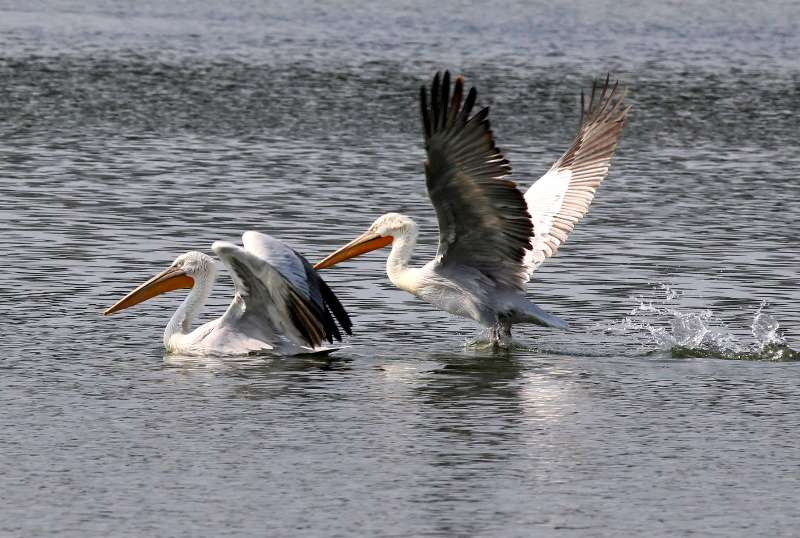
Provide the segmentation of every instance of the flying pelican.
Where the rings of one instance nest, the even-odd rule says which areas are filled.
[[[567,323],[525,299],[525,284],[545,259],[554,255],[576,223],[585,215],[599,185],[606,176],[629,109],[624,103],[624,91],[618,91],[618,82],[610,88],[608,76],[602,87],[595,81],[587,107],[581,94],[581,120],[576,138],[570,147],[524,195],[506,176],[511,172],[510,164],[496,147],[488,118],[488,106],[471,116],[478,93],[472,87],[463,103],[463,77],[457,77],[451,99],[449,71],[442,78],[438,72],[433,79],[429,109],[425,85],[421,89],[420,98],[427,156],[425,166],[427,190],[436,211],[439,227],[439,243],[436,258],[418,269],[408,266],[417,240],[417,226],[411,218],[395,213],[388,213],[376,219],[366,232],[316,264],[315,269],[322,269],[384,246],[392,245],[386,266],[388,277],[394,285],[449,313],[472,319],[491,329],[490,340],[496,344],[509,340],[513,323],[532,323],[566,329]]]
[[[351,334],[351,321],[337,298],[305,258],[277,239],[254,231],[248,231],[241,236],[244,248],[224,241],[213,242],[212,249],[230,271],[235,287],[235,295],[226,312],[219,318],[204,324],[190,331],[191,322],[204,306],[215,280],[217,270],[213,258],[196,250],[179,256],[168,268],[135,289],[103,313],[109,315],[166,292],[184,288],[191,290],[166,327],[164,334],[164,345],[167,351],[182,354],[214,354],[229,355],[268,351],[289,355],[325,351],[321,342],[342,341],[334,316],[347,334]]]

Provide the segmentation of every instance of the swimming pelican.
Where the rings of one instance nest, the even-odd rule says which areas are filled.
[[[334,316],[347,334],[351,334],[351,321],[337,298],[305,258],[275,238],[251,230],[242,235],[243,248],[224,241],[213,242],[212,249],[230,271],[235,287],[235,295],[226,312],[219,318],[204,324],[190,331],[191,322],[204,306],[215,280],[217,270],[213,258],[203,253],[194,251],[178,256],[168,268],[135,289],[103,313],[109,315],[166,292],[184,288],[192,289],[169,322],[164,333],[164,344],[167,351],[184,354],[218,354],[227,355],[271,351],[287,355],[325,351],[321,342],[342,341]]]
[[[425,86],[421,88],[420,100],[427,155],[425,166],[427,190],[436,211],[439,227],[439,243],[436,257],[421,268],[408,266],[417,240],[417,226],[410,217],[390,212],[376,219],[366,232],[316,264],[315,268],[322,269],[384,246],[392,245],[386,266],[387,275],[394,285],[447,312],[472,319],[491,329],[490,338],[495,344],[508,341],[513,323],[533,323],[544,326],[566,328],[566,322],[540,308],[525,298],[525,284],[545,259],[554,255],[576,223],[585,215],[599,185],[606,176],[629,109],[624,103],[624,91],[618,91],[618,82],[610,87],[608,77],[598,94],[599,84],[594,82],[587,107],[581,95],[581,120],[576,138],[570,147],[524,195],[506,176],[512,171],[509,163],[496,147],[488,118],[488,106],[470,117],[477,95],[475,88],[471,88],[463,104],[463,78],[457,77],[451,99],[449,72],[437,73],[432,81],[430,109]]]

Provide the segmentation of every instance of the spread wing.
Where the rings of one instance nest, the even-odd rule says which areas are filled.
[[[449,71],[442,78],[438,72],[432,82],[430,110],[428,106],[426,88],[421,88],[421,106],[427,154],[426,173],[428,192],[436,211],[439,227],[439,241],[437,261],[444,266],[466,266],[478,270],[499,284],[522,289],[526,278],[523,260],[534,231],[524,198],[515,183],[505,178],[511,171],[511,167],[495,145],[488,117],[488,106],[470,117],[477,95],[475,88],[471,88],[463,104],[463,78],[457,77],[451,98]]]
[[[255,232],[247,232],[243,237],[245,248],[227,242],[217,241],[211,247],[230,271],[237,291],[233,301],[223,317],[221,323],[235,326],[241,332],[259,337],[264,334],[276,333],[284,335],[297,343],[315,348],[320,347],[323,341],[341,340],[341,336],[328,308],[333,303],[332,309],[343,322],[346,333],[350,333],[350,320],[340,303],[318,276],[309,277],[305,265],[309,264],[298,254],[278,240]]]
[[[584,107],[584,96],[581,94],[581,121],[577,136],[569,149],[553,165],[550,170],[530,187],[524,196],[533,222],[535,235],[530,249],[524,259],[529,276],[548,258],[556,253],[574,227],[587,212],[597,189],[606,176],[623,128],[625,118],[630,107],[624,104],[625,90],[620,90],[617,82],[610,88],[608,76],[600,90],[597,80],[593,85],[588,107]]]

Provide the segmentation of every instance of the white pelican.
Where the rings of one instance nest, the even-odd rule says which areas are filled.
[[[217,271],[214,260],[208,255],[195,251],[182,254],[165,270],[138,287],[103,313],[109,315],[171,290],[190,288],[189,294],[170,320],[164,332],[164,344],[167,351],[184,354],[214,354],[229,355],[268,351],[284,354],[296,354],[324,351],[322,341],[341,341],[341,335],[334,320],[334,316],[346,333],[351,335],[351,321],[337,298],[304,257],[275,238],[250,230],[241,236],[244,248],[224,241],[216,241],[211,247],[231,273],[235,287],[234,299],[223,315],[190,331],[191,322],[203,307],[213,286]]]
[[[488,118],[488,106],[470,117],[476,98],[476,89],[472,88],[463,103],[463,78],[457,78],[451,99],[449,73],[445,72],[442,80],[438,72],[433,79],[430,110],[424,85],[420,96],[427,155],[425,166],[427,190],[436,211],[439,227],[439,243],[436,257],[421,268],[408,266],[417,240],[417,227],[412,219],[394,212],[378,217],[365,233],[319,262],[314,268],[323,269],[383,246],[392,245],[386,267],[388,277],[394,285],[447,312],[472,319],[491,329],[490,338],[493,343],[503,343],[510,337],[512,323],[529,323],[566,329],[567,323],[525,299],[525,285],[535,270],[546,258],[554,255],[576,223],[585,215],[599,185],[606,176],[629,109],[624,103],[624,91],[618,91],[618,83],[610,88],[608,76],[601,90],[594,82],[587,108],[581,95],[581,120],[577,136],[570,147],[524,195],[507,177],[512,169],[495,145]]]

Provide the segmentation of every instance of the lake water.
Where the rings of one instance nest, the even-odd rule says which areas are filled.
[[[800,166],[797,117],[800,112],[800,8],[796,2],[619,2],[504,2],[496,3],[348,2],[326,7],[315,2],[135,2],[9,2],[0,3],[0,220],[2,353],[0,361],[0,534],[10,536],[676,536],[794,536],[798,527],[800,384],[799,346]],[[177,292],[107,319],[100,311],[182,253],[255,229],[281,237],[315,261],[365,229],[376,216],[393,209],[411,215],[422,225],[417,261],[424,264],[436,250],[436,223],[424,189],[417,89],[442,67],[464,75],[491,108],[494,131],[522,187],[534,181],[567,146],[578,123],[578,93],[608,71],[628,85],[632,111],[610,174],[587,217],[529,287],[530,298],[571,323],[569,332],[518,326],[515,349],[501,354],[467,347],[478,331],[471,322],[447,316],[391,286],[383,271],[385,252],[369,255],[324,273],[354,317],[354,335],[332,361],[254,357],[238,360],[165,358],[161,333],[181,297]],[[218,316],[231,298],[231,281],[223,274],[204,315]]]

